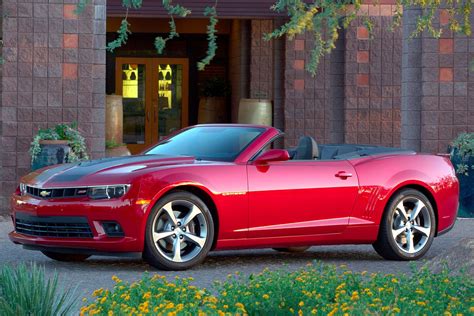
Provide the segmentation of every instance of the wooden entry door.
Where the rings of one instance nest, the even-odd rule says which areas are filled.
[[[127,146],[132,154],[137,154],[157,142],[161,138],[179,129],[188,125],[188,78],[189,68],[188,59],[180,58],[127,58],[116,58],[116,94],[123,96],[123,141]]]

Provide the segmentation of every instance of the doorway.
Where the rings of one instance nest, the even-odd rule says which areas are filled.
[[[117,57],[115,68],[116,73],[115,92],[123,97],[123,141],[127,146],[132,154],[137,154],[154,144],[167,135],[188,125],[189,63],[187,58],[151,58]]]

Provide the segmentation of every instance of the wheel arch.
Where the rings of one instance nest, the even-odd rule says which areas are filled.
[[[214,224],[214,236],[212,245],[211,250],[215,248],[217,242],[217,238],[219,231],[219,218],[216,204],[215,203],[210,194],[203,189],[197,186],[191,185],[179,185],[171,187],[160,195],[160,196],[155,202],[152,207],[157,203],[164,197],[170,194],[180,191],[185,191],[195,195],[201,199],[208,207],[211,213]]]

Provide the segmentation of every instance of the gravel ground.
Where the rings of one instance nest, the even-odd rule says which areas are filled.
[[[14,265],[21,263],[34,262],[44,267],[48,273],[58,272],[61,286],[77,286],[77,293],[82,296],[88,296],[96,289],[101,287],[110,288],[115,284],[111,279],[112,275],[116,275],[120,278],[127,281],[139,280],[144,272],[157,273],[171,278],[177,275],[183,277],[193,277],[197,286],[210,287],[214,280],[224,280],[228,274],[238,271],[244,274],[257,273],[267,267],[273,270],[283,268],[294,270],[304,266],[314,260],[319,260],[325,263],[344,264],[355,271],[361,271],[391,273],[403,273],[411,271],[409,262],[386,261],[377,255],[370,245],[320,246],[313,247],[304,253],[296,254],[279,253],[269,249],[211,252],[204,263],[190,270],[181,272],[168,272],[155,270],[140,259],[105,257],[95,256],[82,263],[64,263],[54,261],[35,251],[24,250],[21,246],[15,245],[9,241],[7,234],[12,230],[12,224],[8,221],[2,221],[0,225],[0,267],[5,264]],[[462,238],[471,237],[474,229],[474,219],[459,219],[452,231],[435,239],[431,248],[423,260],[430,261],[443,250],[453,248]]]

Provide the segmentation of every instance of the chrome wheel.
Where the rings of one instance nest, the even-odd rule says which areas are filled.
[[[175,263],[182,263],[187,262],[195,258],[203,249],[208,237],[208,224],[201,208],[192,202],[185,200],[174,200],[167,203],[157,212],[152,224],[152,238],[154,247],[163,258]]]
[[[393,194],[388,203],[381,219],[377,240],[372,244],[377,253],[386,259],[393,260],[415,260],[421,258],[429,249],[432,243],[436,233],[436,219],[435,210],[426,195],[419,191],[411,188],[404,188]]]
[[[400,250],[408,254],[415,254],[425,247],[430,237],[432,225],[431,218],[427,205],[419,198],[410,196],[403,199],[396,205],[393,214],[393,218],[391,230],[394,241]]]

